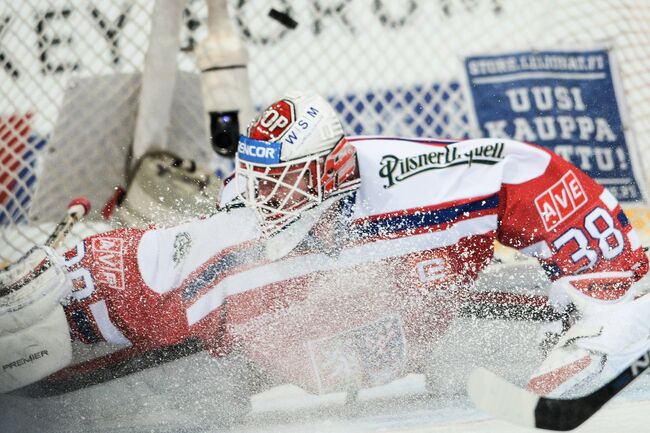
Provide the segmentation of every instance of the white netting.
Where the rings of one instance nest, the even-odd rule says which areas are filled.
[[[31,1],[9,0],[0,5],[0,74],[5,74],[0,81],[0,159],[0,261],[13,261],[33,244],[43,242],[56,222],[63,216],[67,204],[74,196],[83,195],[91,200],[94,210],[85,223],[81,223],[66,243],[68,247],[85,235],[111,227],[101,217],[102,206],[111,198],[116,186],[125,186],[128,153],[133,142],[143,73],[151,35],[154,0],[113,3],[70,0]],[[178,74],[175,78],[176,90],[172,106],[173,115],[167,124],[152,126],[167,129],[171,150],[204,163],[213,162],[205,131],[199,79],[195,72]],[[178,53],[172,52],[167,54],[174,60]]]
[[[616,59],[627,117],[625,127],[629,137],[643,153],[650,134],[647,122],[650,109],[650,3],[643,0],[561,0],[534,2],[523,0],[229,0],[230,19],[245,42],[250,55],[249,72],[253,102],[258,109],[291,88],[314,89],[330,99],[343,119],[347,133],[453,137],[477,136],[466,91],[463,56],[516,50],[607,47]],[[4,152],[0,181],[1,260],[14,259],[30,241],[42,241],[45,235],[21,234],[25,225],[34,226],[59,214],[70,196],[83,193],[95,176],[102,181],[96,188],[94,204],[100,207],[122,175],[123,164],[103,155],[110,149],[130,145],[139,81],[149,40],[154,0],[123,1],[115,3],[81,0],[40,1],[6,0],[0,9],[0,152]],[[210,151],[203,131],[197,72],[190,49],[207,34],[207,8],[204,0],[189,0],[182,15],[181,53],[176,54],[185,84],[173,111],[176,122],[174,140],[195,142],[194,154]],[[48,167],[47,194],[40,193],[41,169],[40,157],[65,146],[65,154]],[[268,15],[272,8],[290,15],[299,25],[293,30]],[[82,187],[73,186],[67,176],[83,177]],[[74,161],[69,157],[71,139],[78,154]],[[642,156],[643,172],[650,168],[650,157]],[[89,166],[80,174],[74,166],[81,163]],[[9,165],[19,160],[19,168]],[[6,162],[8,152],[14,155]]]

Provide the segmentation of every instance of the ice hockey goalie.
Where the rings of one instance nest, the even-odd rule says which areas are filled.
[[[495,240],[537,258],[554,284],[551,297],[558,306],[574,302],[585,313],[593,306],[633,302],[629,286],[647,272],[648,261],[632,226],[614,196],[571,164],[541,147],[510,140],[484,138],[460,141],[377,137],[345,137],[333,109],[318,95],[290,94],[269,106],[240,139],[236,173],[224,189],[220,211],[213,216],[168,228],[121,229],[89,237],[61,258],[71,285],[64,311],[73,338],[89,343],[102,341],[151,348],[167,346],[199,337],[216,357],[240,354],[278,382],[289,381],[315,393],[383,384],[410,371],[420,371],[432,342],[445,332],[476,277],[491,261]],[[22,359],[24,352],[16,351],[11,360]]]

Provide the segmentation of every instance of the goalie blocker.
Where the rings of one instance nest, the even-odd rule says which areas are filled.
[[[0,353],[0,393],[6,393],[37,381],[68,365],[72,359],[72,350],[69,329],[61,302],[72,290],[71,284],[53,250],[48,247],[39,247],[33,249],[17,262],[4,271],[0,273],[0,345],[3,349]]]

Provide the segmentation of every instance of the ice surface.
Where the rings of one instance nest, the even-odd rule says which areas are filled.
[[[77,393],[46,399],[30,399],[0,395],[0,432],[15,432],[143,432],[308,433],[394,433],[446,433],[465,432],[522,433],[534,431],[493,419],[477,410],[464,394],[464,381],[472,365],[484,365],[521,384],[533,366],[537,355],[529,337],[536,330],[532,324],[493,321],[489,322],[465,319],[457,323],[432,357],[432,364],[436,367],[429,377],[438,384],[434,394],[428,392],[424,374],[410,374],[386,385],[360,390],[356,399],[351,399],[343,392],[317,396],[309,394],[294,385],[279,385],[252,397],[252,412],[235,424],[226,427],[210,422],[211,410],[216,410],[220,402],[201,406],[194,401],[211,397],[213,380],[204,368],[207,358],[200,354],[154,369]],[[635,433],[648,431],[650,420],[650,376],[640,379],[576,431],[580,433]],[[175,373],[188,378],[183,391],[165,385]],[[190,405],[179,411],[179,400]]]
[[[244,425],[231,428],[228,432],[245,433],[278,432],[297,433],[302,432],[347,433],[386,432],[415,433],[462,432],[521,433],[530,432],[535,430],[516,426],[488,417],[479,411],[463,396],[438,399],[426,397],[418,392],[424,385],[421,377],[411,376],[374,391],[374,398],[360,396],[361,401],[354,407],[344,407],[343,396],[334,401],[323,402],[319,408],[305,408],[310,399],[306,396],[299,397],[300,392],[286,387],[273,390],[266,395],[257,395],[253,403],[254,411]],[[645,377],[578,429],[578,433],[622,433],[647,431],[650,420],[650,378]],[[279,397],[285,401],[286,407],[280,407]]]

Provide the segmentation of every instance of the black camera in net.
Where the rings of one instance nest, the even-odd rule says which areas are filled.
[[[239,128],[238,111],[229,111],[225,112],[209,112],[210,122],[210,127],[211,145],[215,152],[220,155],[233,158],[235,156],[239,139]]]

